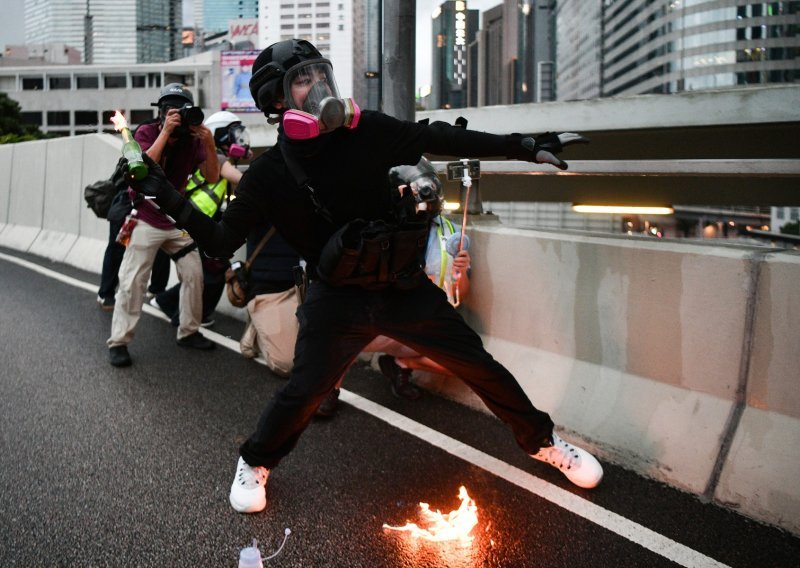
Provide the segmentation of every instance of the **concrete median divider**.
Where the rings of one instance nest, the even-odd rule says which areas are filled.
[[[800,535],[800,451],[795,441],[800,437],[800,332],[800,255],[757,247],[513,229],[497,223],[472,226],[472,294],[463,305],[463,315],[482,336],[489,351],[515,374],[534,403],[551,414],[568,439],[578,440],[605,459]],[[119,155],[120,141],[111,135],[87,135],[78,137],[0,146],[0,244],[99,273],[109,225],[85,207],[82,187],[110,175]],[[483,410],[483,404],[458,381],[425,374],[418,379],[427,388]],[[223,297],[220,310],[242,319],[243,311],[231,307]]]
[[[753,247],[686,243],[513,229],[498,225],[473,227],[473,261],[472,294],[466,301],[462,312],[483,338],[487,349],[516,375],[536,406],[549,412],[568,437],[581,442],[605,459],[795,533],[800,532],[800,488],[800,450],[790,441],[800,436],[800,395],[797,386],[800,364],[798,333],[792,331],[791,313],[800,305],[800,255]],[[481,409],[484,405],[458,381],[430,375],[419,378],[425,387]]]

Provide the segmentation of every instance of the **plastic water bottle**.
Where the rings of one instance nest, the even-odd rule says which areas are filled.
[[[130,241],[133,230],[138,222],[137,214],[137,210],[134,208],[126,218],[116,238],[116,242],[123,246],[127,247]]]
[[[238,568],[263,568],[263,564],[261,554],[258,548],[256,539],[253,539],[253,545],[242,549],[241,548],[239,559]]]

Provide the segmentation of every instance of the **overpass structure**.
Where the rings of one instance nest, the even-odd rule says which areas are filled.
[[[800,333],[796,330],[800,307],[800,254],[763,247],[518,229],[476,216],[472,220],[473,287],[463,312],[495,357],[513,372],[533,401],[600,457],[800,535],[800,450],[795,442],[800,434]],[[470,128],[495,132],[573,130],[591,135],[593,144],[567,152],[572,170],[558,173],[535,165],[487,161],[481,181],[484,196],[565,201],[637,199],[644,203],[655,196],[670,203],[797,205],[800,171],[797,149],[800,87],[776,87],[756,91],[694,94],[422,113],[417,117],[452,122],[459,114],[467,116]],[[119,155],[120,141],[112,135],[92,135],[0,146],[0,245],[29,252],[99,273],[109,230],[105,221],[95,218],[82,201],[83,186],[109,175]],[[457,381],[427,375],[420,380],[431,389],[480,408],[480,402]]]

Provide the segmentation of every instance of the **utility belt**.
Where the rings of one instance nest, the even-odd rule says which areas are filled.
[[[321,280],[332,286],[356,285],[372,291],[392,287],[407,289],[416,287],[424,274],[425,256],[429,229],[425,223],[407,223],[398,226],[380,220],[370,221],[355,219],[334,233],[323,248],[317,268],[317,273]]]
[[[428,223],[411,220],[405,215],[398,218],[403,222],[395,224],[380,220],[367,221],[362,219],[352,220],[334,232],[322,249],[319,262],[316,267],[316,273],[322,281],[332,286],[356,285],[369,290],[380,290],[391,286],[401,289],[415,288],[424,279],[425,253],[428,237]],[[310,183],[310,179],[295,158],[279,144],[286,165],[299,187],[306,191],[315,211],[325,222],[335,227],[333,216]]]

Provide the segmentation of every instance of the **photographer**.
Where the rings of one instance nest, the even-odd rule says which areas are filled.
[[[148,199],[138,206],[138,221],[125,252],[119,274],[120,282],[113,314],[111,336],[107,341],[110,363],[120,368],[132,363],[127,347],[133,337],[141,312],[147,283],[157,251],[162,250],[175,261],[181,285],[177,343],[181,346],[199,349],[211,349],[215,345],[199,332],[202,314],[203,275],[200,257],[195,243],[185,232],[176,228],[174,222]],[[158,121],[140,126],[136,131],[135,138],[148,157],[159,165],[165,176],[180,194],[184,193],[189,176],[198,168],[206,180],[213,184],[219,180],[220,172],[213,135],[203,124],[203,112],[195,105],[191,92],[177,82],[164,86],[157,102],[152,104],[159,109]],[[131,198],[136,193],[130,189]]]

